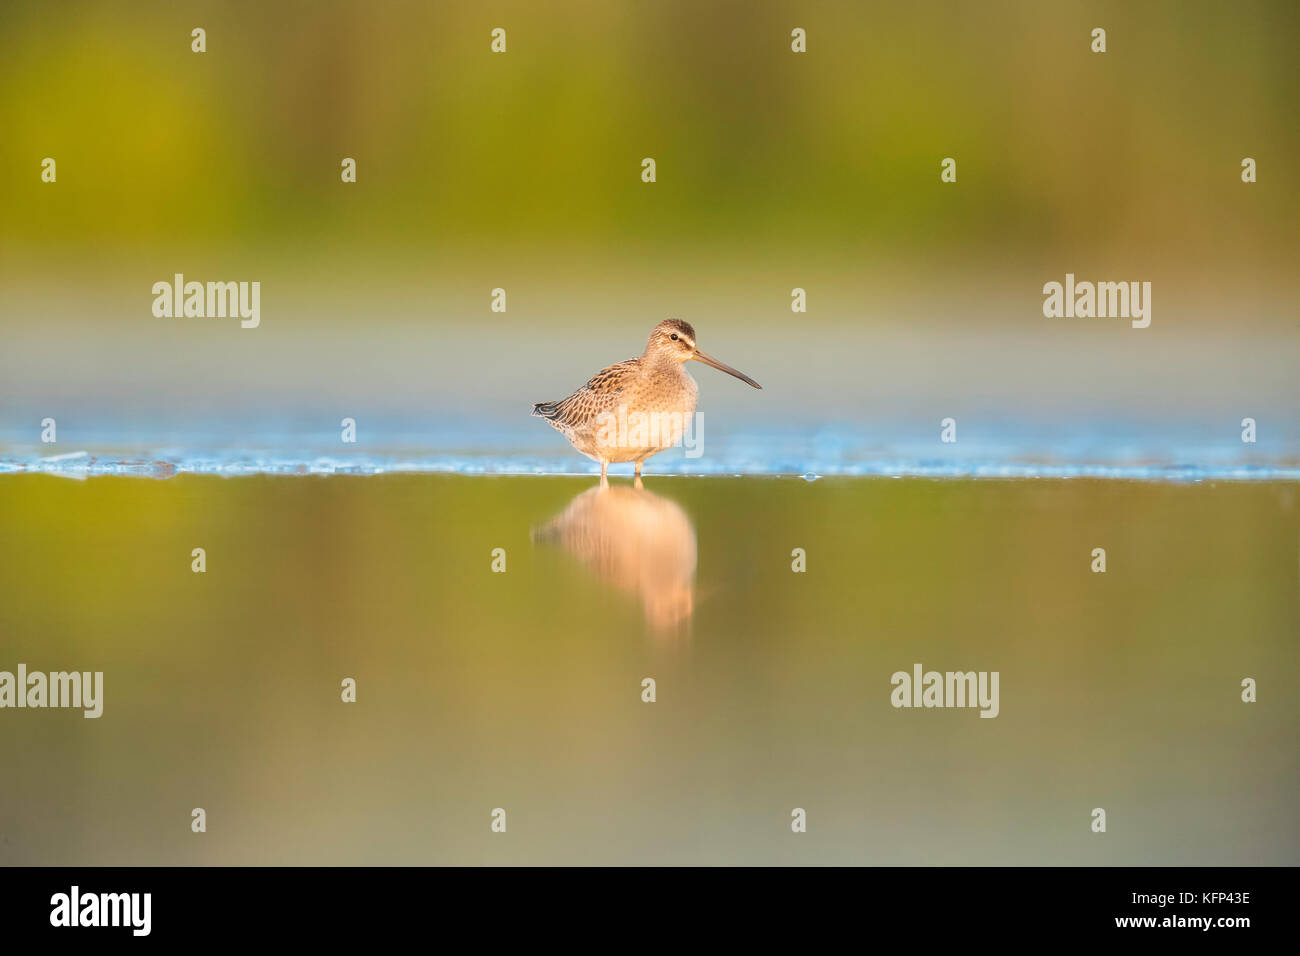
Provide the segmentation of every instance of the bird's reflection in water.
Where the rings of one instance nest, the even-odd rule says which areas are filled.
[[[675,503],[638,486],[597,486],[577,495],[563,512],[547,524],[532,529],[533,541],[560,547],[574,556],[603,583],[611,585],[641,601],[648,626],[659,634],[684,631],[693,614],[697,547],[695,531],[685,511]]]

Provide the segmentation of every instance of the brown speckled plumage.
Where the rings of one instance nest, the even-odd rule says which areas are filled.
[[[692,325],[678,319],[668,319],[654,327],[643,355],[602,369],[577,391],[562,400],[534,405],[533,414],[547,419],[579,452],[601,463],[603,478],[610,462],[635,462],[638,477],[645,458],[680,442],[682,427],[691,428],[690,420],[695,411],[698,393],[697,382],[684,370],[684,362],[694,359],[727,372],[758,388],[757,383],[697,349]]]

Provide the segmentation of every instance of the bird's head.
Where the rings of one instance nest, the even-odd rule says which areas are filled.
[[[657,325],[651,333],[646,350],[646,357],[671,360],[680,364],[690,360],[695,360],[730,374],[757,389],[762,388],[759,384],[737,370],[704,353],[696,344],[694,328],[688,323],[679,319],[667,319]]]

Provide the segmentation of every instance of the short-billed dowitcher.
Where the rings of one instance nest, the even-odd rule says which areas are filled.
[[[599,370],[587,383],[565,399],[535,404],[531,414],[545,418],[581,453],[600,463],[602,483],[607,480],[607,467],[612,462],[634,462],[637,480],[646,458],[682,441],[683,429],[691,429],[699,387],[684,368],[685,361],[696,360],[737,377],[756,389],[762,387],[755,381],[697,348],[694,327],[679,319],[668,319],[658,324],[651,333],[643,355]]]

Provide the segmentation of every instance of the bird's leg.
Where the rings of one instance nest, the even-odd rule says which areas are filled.
[[[641,475],[642,467],[644,459],[640,459],[635,462],[635,470],[634,477],[639,481]]]
[[[601,466],[600,487],[608,487],[607,469],[608,465],[608,461],[603,459],[601,461]]]

